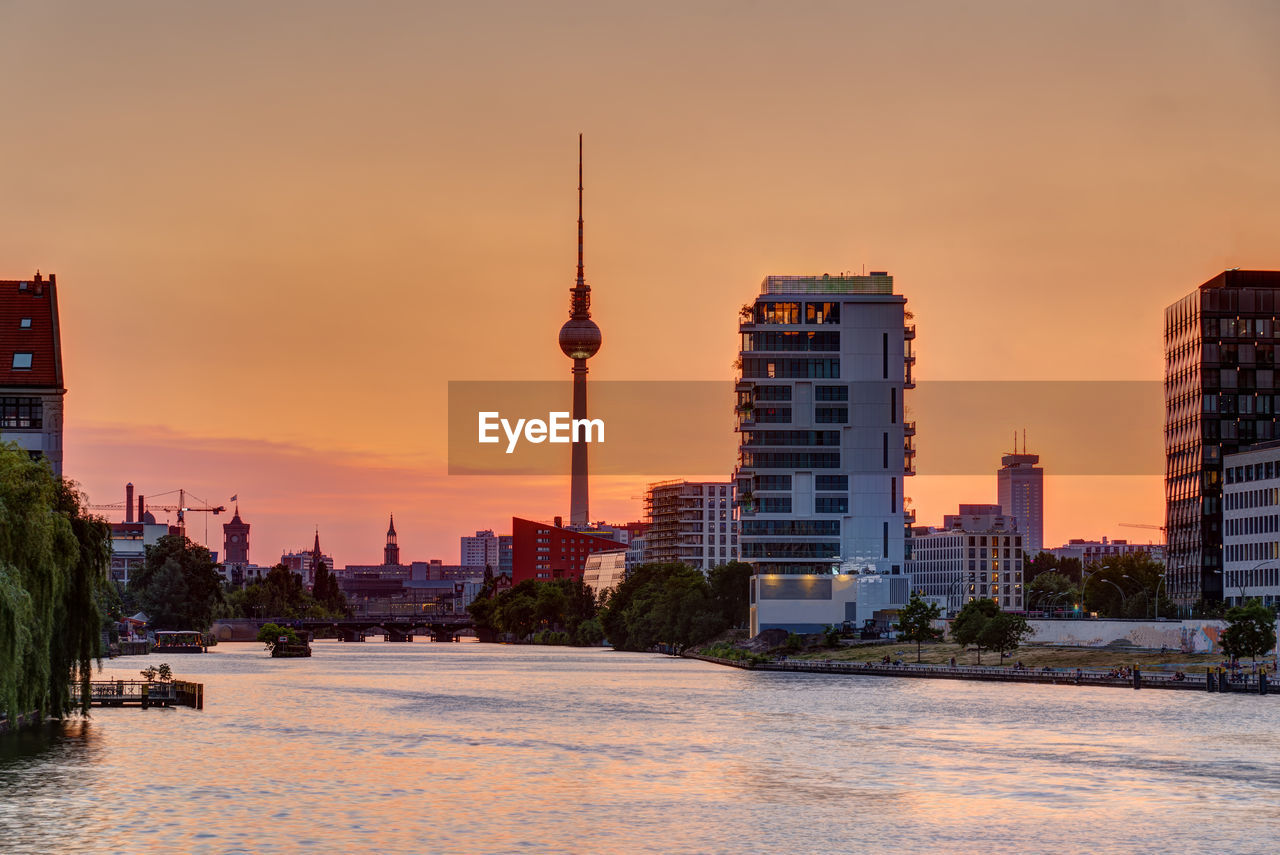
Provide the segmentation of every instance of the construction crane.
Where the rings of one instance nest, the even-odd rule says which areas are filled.
[[[179,488],[179,505],[154,505],[147,503],[140,495],[140,513],[149,510],[154,510],[168,512],[176,512],[179,531],[181,535],[186,536],[185,521],[186,512],[210,513],[216,515],[227,511],[225,506],[214,506],[206,504],[199,506],[189,506],[186,502],[187,491]],[[98,505],[90,504],[85,507],[94,510],[124,510],[124,502],[105,505]],[[167,495],[175,491],[169,491],[158,495]]]
[[[1157,530],[1164,534],[1166,530],[1166,526],[1160,526],[1149,524],[1118,523],[1119,526],[1133,528],[1140,528],[1144,529]]]

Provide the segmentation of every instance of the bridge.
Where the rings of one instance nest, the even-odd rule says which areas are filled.
[[[387,614],[383,615],[364,615],[341,618],[277,618],[223,619],[214,621],[211,631],[219,641],[256,641],[258,632],[267,622],[314,634],[335,635],[345,642],[363,642],[367,634],[382,635],[390,642],[412,642],[415,636],[427,636],[437,642],[455,642],[459,633],[475,627],[470,615]]]

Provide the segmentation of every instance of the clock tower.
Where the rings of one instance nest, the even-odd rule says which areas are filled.
[[[230,522],[223,525],[224,535],[224,563],[246,565],[250,562],[248,554],[250,525],[241,520],[237,504],[234,516]]]

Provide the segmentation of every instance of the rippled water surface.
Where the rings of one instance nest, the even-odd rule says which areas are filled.
[[[271,660],[258,644],[223,644],[205,656],[166,656],[178,676],[206,683],[204,711],[113,709],[36,734],[0,738],[0,852],[735,852],[1276,852],[1280,843],[1280,699],[1173,692],[748,672],[654,655],[472,644],[318,643],[311,659]],[[106,661],[102,675],[128,678],[158,657]]]

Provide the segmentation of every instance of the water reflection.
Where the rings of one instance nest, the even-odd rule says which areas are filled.
[[[96,710],[92,719],[0,741],[0,848],[5,852],[183,851],[582,852],[903,851],[1063,852],[1174,851],[1204,847],[1209,826],[1216,851],[1270,851],[1280,773],[1276,751],[1280,698],[749,673],[694,662],[613,652],[469,645],[319,643],[311,659],[271,660],[258,645],[221,645],[210,655],[168,658],[178,674],[206,683],[206,710]],[[126,677],[158,658],[108,662],[105,675]]]

